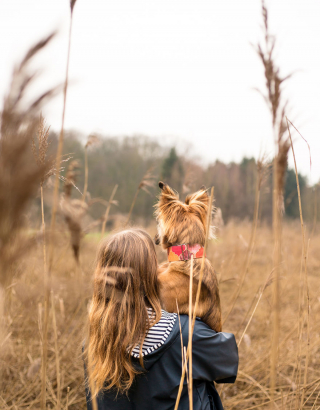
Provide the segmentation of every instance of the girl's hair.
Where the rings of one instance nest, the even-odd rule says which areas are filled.
[[[101,389],[109,389],[113,388],[122,393],[127,392],[139,372],[132,362],[131,353],[135,346],[140,344],[140,363],[143,368],[142,351],[142,345],[149,328],[160,319],[161,311],[157,273],[158,264],[154,245],[150,236],[144,230],[135,228],[119,232],[108,238],[101,244],[97,257],[97,264],[94,276],[94,285],[93,296],[89,312],[89,342],[87,348],[87,361],[89,381],[92,396],[96,396]],[[151,321],[147,310],[149,306],[155,313]]]

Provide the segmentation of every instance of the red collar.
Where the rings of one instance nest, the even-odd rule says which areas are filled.
[[[202,258],[204,253],[204,248],[200,246],[202,245],[196,244],[192,245],[188,244],[180,244],[182,245],[177,245],[167,248],[168,260],[169,262],[176,261],[187,261],[191,259],[191,255],[193,255],[194,259],[198,258]]]

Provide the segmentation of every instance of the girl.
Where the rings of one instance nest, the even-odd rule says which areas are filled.
[[[94,277],[94,289],[89,315],[89,338],[86,355],[86,393],[88,410],[93,409],[92,397],[96,397],[99,410],[169,410],[174,409],[180,381],[182,369],[181,340],[178,315],[161,310],[157,277],[158,264],[154,245],[150,236],[142,229],[130,229],[118,233],[108,238],[102,244],[98,252],[97,265]],[[213,382],[224,383],[233,383],[236,378],[238,366],[238,353],[234,335],[226,333],[217,333],[197,318],[194,328],[192,350],[193,374],[193,410],[224,410]],[[180,318],[184,346],[188,345],[188,316],[182,314]],[[189,403],[187,385],[185,381],[178,410],[189,409]]]

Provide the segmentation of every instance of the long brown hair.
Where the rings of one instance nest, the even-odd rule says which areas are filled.
[[[142,346],[147,330],[160,319],[161,309],[157,276],[157,259],[154,245],[150,236],[144,230],[135,228],[126,230],[115,234],[104,241],[100,246],[97,257],[97,264],[94,276],[94,288],[92,300],[89,312],[89,342],[87,348],[87,361],[90,387],[92,396],[96,396],[100,390],[113,388],[122,393],[128,391],[135,377],[139,372],[132,362],[131,353],[136,345],[140,343],[140,363],[143,367],[142,352]],[[146,308],[151,307],[155,313],[151,321]]]

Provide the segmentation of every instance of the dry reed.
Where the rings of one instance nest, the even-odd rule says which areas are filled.
[[[11,301],[12,289],[10,284],[17,275],[16,265],[25,252],[29,251],[34,242],[34,238],[28,237],[22,230],[25,226],[24,214],[30,201],[34,196],[36,190],[41,184],[49,170],[46,162],[38,164],[34,162],[30,151],[34,135],[37,131],[38,122],[36,118],[45,102],[57,94],[59,87],[50,89],[39,96],[29,104],[25,104],[24,97],[28,94],[29,88],[35,78],[35,72],[30,73],[30,64],[40,51],[44,49],[55,35],[51,34],[29,49],[22,61],[14,70],[9,90],[5,98],[1,115],[0,161],[0,300],[1,321],[0,326],[0,342],[3,349],[8,340],[7,323],[5,323],[5,313],[10,319],[9,304],[6,313],[4,307],[7,287]]]
[[[89,136],[87,142],[85,145],[85,178],[83,194],[82,198],[84,202],[85,201],[87,192],[88,184],[88,148],[98,143],[99,142],[99,138],[96,136],[92,134],[90,135]]]
[[[207,217],[206,234],[203,257],[202,258],[199,276],[197,289],[195,302],[193,310],[192,320],[191,327],[191,337],[189,340],[187,352],[187,359],[188,359],[189,353],[190,347],[189,349],[190,340],[192,344],[192,336],[195,322],[196,318],[196,314],[195,313],[197,309],[200,297],[201,287],[203,276],[204,267],[208,244],[208,239],[210,232],[211,221],[212,213],[212,208],[214,196],[214,187],[211,187],[211,193],[209,199],[209,203]],[[178,408],[182,392],[185,374],[187,367],[187,360],[185,364],[183,368],[178,391],[177,397],[175,405],[174,410],[177,410]]]
[[[55,309],[54,296],[53,292],[51,290],[51,301],[52,315],[54,334],[55,353],[56,363],[56,369],[57,389],[57,395],[56,393],[57,398],[57,402],[56,409],[60,410],[60,402],[61,388],[60,363],[59,353],[58,342],[58,337],[56,319]]]
[[[80,263],[80,245],[82,237],[83,237],[82,220],[87,211],[88,206],[83,200],[73,199],[71,197],[72,188],[75,186],[76,178],[78,174],[77,170],[79,167],[78,161],[74,160],[69,165],[65,180],[64,189],[64,193],[61,197],[60,205],[62,213],[64,217],[68,227],[70,234],[70,239],[74,257],[78,266]]]
[[[55,229],[55,223],[59,197],[60,165],[62,155],[64,132],[64,126],[66,106],[67,92],[68,88],[69,66],[71,46],[71,38],[73,17],[73,13],[76,0],[70,0],[70,6],[71,12],[70,19],[68,45],[65,79],[63,93],[63,103],[61,127],[60,131],[57,151],[56,156],[56,168],[53,198],[53,204],[51,214],[50,232],[49,251],[49,262],[46,274],[45,301],[46,299],[45,308],[45,316],[44,321],[45,321],[43,345],[42,377],[41,404],[41,409],[46,410],[46,377],[47,355],[47,341],[49,306],[49,299],[51,287],[51,274],[53,262],[54,250],[53,238]]]
[[[193,302],[192,292],[193,286],[193,254],[191,257],[190,271],[189,290],[189,329],[188,346],[189,368],[189,381],[188,385],[189,401],[189,410],[193,410],[193,386],[192,365],[192,336],[193,332],[192,325],[192,316],[193,312],[192,308]]]
[[[139,184],[134,196],[129,212],[126,222],[124,226],[125,228],[129,223],[134,206],[139,193],[141,189],[150,194],[148,187],[153,187],[154,185],[154,176],[152,175],[153,167],[146,172]]]
[[[237,339],[238,343],[245,330],[246,337],[242,339],[239,349],[241,372],[235,385],[226,385],[221,396],[225,408],[239,410],[256,406],[260,408],[268,408],[270,400],[256,383],[262,386],[270,395],[269,384],[270,334],[272,322],[270,315],[270,304],[272,300],[272,286],[266,287],[258,304],[257,302],[268,271],[272,270],[272,258],[273,246],[272,233],[267,223],[261,222],[257,228],[256,250],[253,256],[251,269],[254,274],[246,279],[235,307],[224,327],[224,331],[231,332],[238,328],[249,310],[248,317],[242,325]],[[26,354],[31,354],[33,360],[38,359],[40,350],[39,341],[35,335],[38,331],[38,323],[37,319],[38,303],[42,302],[40,321],[43,323],[42,277],[43,263],[40,241],[39,248],[35,247],[23,257],[23,273],[12,288],[11,315],[13,321],[8,328],[9,338],[2,349],[2,376],[0,382],[1,395],[9,408],[15,404],[18,408],[37,408],[41,391],[40,375],[36,373],[34,382],[26,377],[30,364]],[[83,328],[87,314],[85,301],[89,300],[91,293],[90,282],[97,244],[96,239],[88,237],[81,245],[81,256],[84,279],[81,283],[73,273],[74,263],[72,252],[66,253],[62,260],[55,259],[53,275],[53,285],[55,297],[64,301],[64,309],[56,309],[56,321],[59,340],[59,349],[61,384],[61,407],[66,408],[67,386],[71,388],[69,395],[69,410],[86,409],[83,380],[84,376],[80,348],[83,337]],[[300,405],[302,386],[299,391],[297,383],[292,377],[292,373],[296,366],[296,351],[298,344],[298,309],[299,271],[301,259],[301,226],[294,221],[285,221],[283,229],[283,247],[284,263],[289,273],[283,272],[282,312],[278,371],[280,382],[275,392],[275,401],[281,409],[281,390],[283,390],[284,409],[296,408],[295,399],[300,394]],[[320,401],[317,397],[318,391],[313,392],[318,383],[320,365],[318,340],[320,317],[320,303],[318,299],[318,269],[320,262],[318,247],[320,239],[319,233],[315,232],[314,238],[310,243],[308,259],[308,269],[311,311],[308,381],[305,391],[305,409],[318,408]],[[250,238],[252,225],[247,221],[237,222],[229,221],[219,235],[219,242],[209,243],[207,254],[210,261],[226,279],[234,276],[237,266],[242,266],[246,256],[243,252],[243,245],[236,239],[240,233],[246,238]],[[57,395],[54,330],[50,319],[48,346],[48,363],[47,380]],[[228,303],[237,284],[233,281],[221,281],[220,287],[223,315],[228,309]],[[68,247],[68,239],[61,231],[55,242],[57,256]],[[56,400],[48,390],[47,405],[56,406]],[[155,224],[147,228],[150,234],[154,234],[156,228]],[[305,348],[302,357],[302,377],[304,372]],[[157,256],[161,262],[164,257],[160,249]],[[243,375],[248,375],[254,379],[256,384]],[[20,372],[26,383],[22,384]],[[253,289],[258,291],[255,296]],[[83,298],[78,300],[81,293]],[[303,348],[305,343],[302,338]]]
[[[269,34],[268,17],[268,12],[262,0],[262,8],[264,36],[265,43],[264,48],[258,43],[257,51],[265,70],[265,75],[267,94],[264,98],[267,103],[271,113],[276,152],[273,163],[273,209],[274,255],[274,259],[273,263],[275,279],[273,289],[273,330],[271,352],[270,381],[271,397],[273,401],[277,382],[277,369],[280,321],[280,273],[282,258],[282,225],[283,203],[283,191],[287,166],[287,158],[290,145],[287,138],[284,137],[286,129],[285,122],[285,111],[286,105],[282,101],[282,85],[284,81],[290,78],[291,74],[283,78],[279,75],[280,69],[276,66],[274,58],[275,38]]]
[[[296,275],[299,269],[301,247],[296,223],[283,223],[283,187],[290,145],[285,137],[285,107],[281,102],[281,84],[289,77],[281,78],[273,59],[274,41],[268,34],[268,15],[263,3],[266,51],[259,46],[257,50],[264,66],[267,89],[266,100],[270,108],[277,151],[274,159],[273,176],[273,237],[267,225],[258,226],[260,187],[256,188],[253,224],[230,222],[221,233],[221,243],[216,243],[209,254],[215,265],[220,265],[224,276],[233,277],[234,266],[243,266],[240,284],[235,290],[227,280],[219,282],[222,300],[231,300],[231,307],[227,305],[228,331],[243,323],[244,329],[238,342],[241,367],[236,385],[225,387],[222,393],[224,404],[227,409],[250,409],[274,407],[319,410],[319,322],[318,273],[320,261],[317,248],[320,238],[316,231],[317,199],[315,190],[315,209],[311,244],[306,242],[299,183],[296,162],[294,156],[303,242],[304,292]],[[90,288],[71,275],[73,258],[60,258],[66,248],[66,238],[61,234],[55,243],[52,228],[50,239],[50,266],[44,275],[54,273],[52,284],[61,306],[60,312],[55,312],[53,292],[51,302],[53,327],[50,334],[48,323],[50,306],[48,295],[51,285],[45,284],[45,301],[41,303],[41,275],[46,257],[45,248],[40,257],[36,247],[30,249],[31,239],[21,230],[24,226],[24,214],[40,183],[41,190],[42,230],[44,234],[43,183],[49,172],[55,175],[54,205],[52,211],[51,228],[55,227],[61,165],[73,11],[76,0],[71,0],[71,14],[62,121],[55,167],[48,167],[48,161],[31,162],[28,150],[39,123],[37,117],[44,102],[59,90],[55,88],[44,93],[26,108],[22,106],[22,99],[35,75],[27,72],[28,63],[52,39],[51,35],[30,50],[15,71],[12,83],[1,114],[0,166],[0,297],[5,293],[10,294],[10,304],[5,308],[0,304],[0,316],[7,326],[0,339],[1,353],[0,401],[8,409],[25,408],[52,407],[78,410],[85,408],[82,362],[77,352],[83,336],[81,330],[87,314],[83,300],[79,301],[79,295],[84,295],[84,301],[90,298]],[[182,374],[176,405],[177,409],[185,375],[188,383],[190,403],[192,407],[192,333],[195,317],[189,313],[189,341],[187,350],[182,346]],[[83,270],[88,283],[95,253],[96,243],[88,241],[83,244]],[[43,123],[38,130],[38,158],[47,151],[46,128]],[[151,173],[147,173],[136,191],[128,216],[128,224],[140,189],[152,186]],[[266,267],[273,266],[274,284],[273,295],[268,289],[271,277],[261,286],[261,276],[265,275]],[[235,239],[240,235],[250,240],[244,259],[239,244]],[[270,301],[273,296],[273,346],[270,352]],[[71,202],[72,178],[67,177],[65,186],[67,201]],[[306,348],[302,349],[305,315],[306,319]],[[81,230],[77,227],[78,248],[73,253],[79,255]],[[85,199],[88,185],[88,171],[87,166],[83,199]],[[251,266],[255,274],[246,282],[247,272]],[[38,374],[40,349],[42,353],[42,373]],[[41,343],[33,336],[39,326]],[[195,305],[199,300],[202,266]],[[75,208],[69,206],[68,213],[74,218]],[[252,301],[252,290],[259,286],[259,290]],[[105,227],[109,212],[107,207],[103,222]],[[117,187],[107,203],[110,208]],[[284,292],[280,292],[280,273],[282,277]],[[287,124],[293,155],[294,151],[288,123]],[[53,252],[60,254],[53,264]],[[306,292],[306,313],[302,309]],[[190,272],[190,291],[194,277]],[[298,310],[292,301],[299,299]],[[310,322],[310,311],[315,319]],[[290,275],[286,277],[285,266]],[[93,408],[98,408],[94,399]]]
[[[262,185],[265,180],[269,170],[270,166],[267,161],[265,156],[262,156],[257,162],[257,176],[255,194],[255,198],[252,228],[248,248],[245,261],[240,276],[239,283],[231,300],[229,309],[226,315],[223,319],[223,323],[226,322],[233,309],[240,294],[246,276],[250,268],[251,263],[254,252],[255,243],[257,227],[258,223],[261,189]]]
[[[114,202],[114,197],[116,193],[118,186],[119,185],[115,185],[115,187],[114,187],[110,197],[108,203],[105,214],[104,214],[102,226],[101,233],[101,237],[103,237],[105,232],[106,223],[108,219],[109,214],[111,207],[112,204],[116,204],[115,200]]]
[[[307,258],[307,246],[305,236],[305,231],[302,210],[300,187],[297,167],[295,154],[290,130],[289,121],[286,116],[287,127],[289,135],[294,162],[296,178],[297,189],[298,195],[299,209],[301,228],[302,233],[303,251],[304,270],[305,280],[305,284],[307,304],[307,338],[306,359],[304,375],[304,386],[308,385],[307,384],[307,379],[309,359],[310,332],[310,298],[308,281]],[[301,403],[301,407],[303,407],[304,403],[305,389],[303,389],[302,392]],[[310,157],[310,167],[311,165],[311,155]]]

